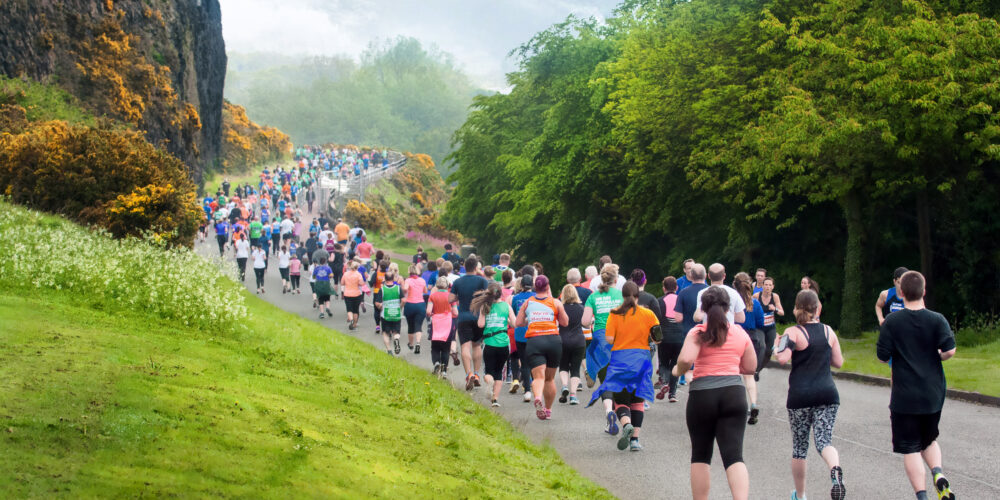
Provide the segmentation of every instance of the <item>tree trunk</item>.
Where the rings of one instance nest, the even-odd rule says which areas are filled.
[[[861,333],[862,304],[861,299],[863,248],[863,235],[865,230],[860,196],[856,191],[852,190],[841,199],[841,203],[846,221],[847,235],[844,270],[844,284],[840,326],[841,334],[846,337],[859,337]]]
[[[924,276],[926,281],[926,294],[925,299],[927,306],[932,308],[934,303],[933,298],[933,252],[931,230],[929,202],[926,189],[922,189],[917,196],[916,205],[918,232],[918,242],[920,257],[920,269]]]

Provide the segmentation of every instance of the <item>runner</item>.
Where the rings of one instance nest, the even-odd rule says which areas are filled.
[[[581,322],[584,312],[584,307],[581,302],[577,291],[577,287],[572,284],[566,284],[559,295],[568,319],[568,325],[558,327],[562,343],[562,352],[560,360],[560,376],[562,387],[559,402],[577,406],[579,402],[576,393],[580,385],[580,370],[582,362],[586,354],[586,343]],[[579,278],[578,270],[576,274],[577,282]]]
[[[343,246],[347,245],[351,229],[346,223],[344,223],[342,218],[338,218],[335,226],[333,230],[336,236],[336,242]]]
[[[362,289],[365,283],[363,276],[358,270],[361,264],[356,260],[351,260],[347,265],[347,270],[341,280],[349,330],[356,330],[359,317],[359,312],[361,304],[363,300],[363,293]]]
[[[737,322],[749,336],[753,345],[758,362],[763,357],[766,350],[764,334],[760,328],[764,323],[763,309],[759,301],[752,296],[753,286],[750,276],[744,272],[740,272],[734,277],[733,287],[739,294],[745,305],[744,311],[745,321]],[[755,376],[756,369],[754,375],[744,375],[744,383],[746,387],[750,404],[750,411],[747,424],[754,425],[758,422],[760,410],[758,404],[758,390]]]
[[[884,323],[886,317],[891,313],[905,308],[904,302],[900,288],[900,280],[902,275],[909,270],[904,267],[898,267],[893,274],[893,279],[894,287],[882,291],[879,296],[876,302],[875,307],[876,316],[880,325]]]
[[[663,339],[656,313],[638,304],[639,288],[637,282],[631,281],[625,284],[622,291],[623,303],[611,312],[606,323],[606,337],[612,345],[611,358],[607,371],[607,376],[592,396],[588,406],[592,405],[604,393],[611,392],[616,414],[622,425],[622,434],[617,443],[618,450],[641,451],[639,436],[644,418],[644,403],[653,398],[652,376],[653,370],[649,349],[649,343],[658,343]]]
[[[693,283],[689,278],[691,269],[695,264],[694,259],[686,259],[683,263],[683,273],[681,277],[677,279],[677,293],[679,294],[685,289]]]
[[[285,294],[290,290],[290,277],[289,270],[291,255],[286,245],[282,245],[278,257],[278,267],[282,282],[282,293]]]
[[[767,276],[767,271],[763,268],[758,268],[755,272],[754,280],[753,285],[753,295],[757,295],[759,293],[763,290],[763,283]]]
[[[447,378],[447,371],[453,325],[453,321],[458,315],[457,305],[450,303],[448,295],[449,284],[446,277],[442,276],[437,278],[435,285],[435,291],[430,294],[427,303],[427,314],[430,318],[431,326],[430,336],[431,340],[431,358],[434,365],[434,374],[440,379]]]
[[[804,276],[800,281],[800,286],[801,290],[806,290],[808,289],[814,291],[820,297],[820,291],[818,283],[809,276]],[[817,312],[817,318],[821,315],[822,309],[822,302],[820,302],[818,311]]]
[[[486,290],[489,283],[483,276],[477,274],[479,267],[479,261],[473,255],[465,260],[466,275],[455,280],[451,287],[450,302],[458,302],[457,334],[461,347],[461,356],[466,375],[466,390],[481,386],[479,374],[482,364],[482,351],[480,347],[483,340],[483,329],[478,327],[476,313],[469,308],[476,293],[482,290]]]
[[[375,334],[381,334],[382,310],[382,287],[385,280],[385,274],[388,268],[389,261],[382,259],[380,250],[375,261],[376,269],[371,274],[369,278],[369,285],[371,289],[373,297],[373,310],[375,325]]]
[[[511,257],[508,253],[501,253],[499,256],[499,263],[493,267],[496,272],[494,279],[499,282],[502,282],[502,276],[503,272],[509,269]]]
[[[899,288],[903,296],[905,309],[890,314],[881,325],[876,352],[878,359],[884,362],[891,360],[892,381],[890,403],[893,451],[903,455],[904,468],[918,500],[927,500],[924,463],[931,469],[933,483],[940,499],[954,500],[955,495],[942,471],[942,453],[937,440],[939,433],[938,426],[945,399],[946,381],[942,363],[954,356],[956,349],[955,339],[947,320],[939,313],[926,309],[924,302],[925,280],[921,272],[909,271],[901,276]]]
[[[771,357],[776,336],[776,316],[784,316],[784,311],[778,294],[773,292],[774,288],[774,279],[770,277],[765,277],[763,281],[762,290],[754,296],[760,302],[763,309],[763,327],[765,350],[763,358],[758,357],[758,367],[754,377],[758,382],[760,373]]]
[[[327,315],[332,316],[330,309],[330,297],[333,287],[331,280],[333,272],[328,263],[326,257],[319,255],[314,257],[314,262],[318,263],[313,269],[311,274],[314,296],[314,307],[319,307],[319,319],[323,319]]]
[[[420,343],[423,325],[426,314],[426,305],[424,301],[424,293],[426,289],[426,283],[419,275],[419,266],[412,264],[408,268],[409,276],[402,284],[402,290],[405,295],[404,315],[407,321],[408,333],[408,348],[416,354],[420,354]]]
[[[512,309],[503,299],[502,287],[500,283],[491,282],[485,291],[477,293],[470,306],[471,310],[478,315],[477,326],[483,329],[483,356],[486,387],[492,389],[488,394],[492,407],[499,407],[498,398],[503,382],[503,370],[509,356],[509,338],[507,334],[508,325],[515,323],[515,317]]]
[[[252,249],[251,257],[253,261],[253,266],[256,279],[256,293],[258,294],[265,293],[264,286],[264,277],[267,264],[267,255],[260,246],[257,246]]]
[[[740,294],[733,288],[724,284],[726,276],[725,267],[719,263],[714,263],[708,267],[708,276],[710,281],[710,285],[722,288],[729,296],[729,300],[730,308],[726,315],[728,324],[744,323],[746,305]],[[697,298],[696,309],[694,313],[694,320],[700,322],[704,322],[705,318],[704,312],[700,305],[701,295],[706,292],[702,289]]]
[[[329,252],[329,264],[333,272],[332,277],[332,295],[339,297],[346,265],[346,258],[343,246],[339,243],[333,243],[333,252]],[[330,246],[331,240],[328,240],[326,245]]]
[[[757,362],[751,341],[742,328],[729,322],[727,316],[731,309],[729,293],[719,287],[709,287],[702,292],[701,311],[707,320],[705,324],[698,324],[687,333],[683,347],[673,371],[674,375],[684,374],[693,363],[694,367],[693,379],[689,390],[686,418],[691,444],[691,481],[692,495],[695,500],[707,500],[710,489],[710,466],[714,448],[717,441],[733,500],[746,500],[749,496],[749,475],[742,456],[747,409],[746,393],[740,375],[754,373]],[[698,265],[692,267],[692,274],[698,276]]]
[[[618,265],[608,263],[602,268],[600,276],[602,282],[586,301],[582,324],[592,326],[592,340],[587,348],[586,359],[586,372],[587,386],[592,388],[599,377],[603,382],[607,365],[610,359],[611,347],[605,337],[606,324],[609,313],[623,303],[622,293],[613,286],[618,280]],[[619,428],[613,408],[612,393],[606,392],[600,395],[603,401],[607,424],[604,431],[612,435],[617,435]]]
[[[515,337],[516,356],[512,356],[513,361],[511,367],[513,381],[508,393],[515,394],[520,387],[524,389],[524,402],[532,402],[530,369],[525,357],[526,347],[526,336],[527,328],[515,325],[514,333]],[[529,273],[521,276],[517,283],[517,288],[521,291],[511,296],[511,305],[514,310],[519,311],[524,302],[533,296],[534,280],[533,274]]]
[[[816,448],[828,466],[832,483],[831,496],[832,500],[844,500],[846,493],[838,452],[832,445],[833,430],[840,401],[830,368],[840,368],[844,362],[838,338],[831,328],[815,319],[815,314],[819,301],[815,293],[810,290],[799,291],[796,298],[794,311],[797,325],[786,329],[778,347],[777,360],[782,365],[793,361],[788,381],[789,387],[786,405],[793,439],[793,451],[791,465],[794,487],[791,496],[792,500],[806,499],[805,484],[810,431],[813,431]]]
[[[387,267],[384,273],[384,281],[378,294],[373,298],[376,311],[380,311],[382,324],[381,333],[387,354],[398,354],[400,350],[399,343],[401,327],[402,313],[401,297],[403,293],[402,288],[396,279],[395,270]]]
[[[663,296],[658,299],[662,303],[661,314],[659,318],[663,339],[657,348],[659,367],[659,390],[654,397],[661,400],[666,396],[671,403],[677,402],[676,394],[678,378],[671,373],[683,345],[685,333],[682,329],[678,320],[683,316],[675,311],[677,301],[677,280],[672,276],[667,276],[662,283]]]
[[[216,237],[219,249],[220,257],[224,256],[224,252],[228,238],[229,225],[224,218],[216,222],[215,225]]]
[[[596,292],[602,283],[602,278],[599,274],[590,280],[589,287],[591,290]],[[607,265],[612,264],[611,256],[605,255],[599,259],[599,268],[602,273]],[[616,273],[616,280],[613,286],[620,291],[626,280],[624,276],[618,275]]]
[[[301,258],[297,255],[292,255],[289,265],[290,282],[291,284],[290,293],[301,294],[300,284],[301,270]]]
[[[247,262],[250,255],[250,244],[245,238],[240,238],[235,241],[233,245],[234,249],[234,253],[237,261],[241,282],[245,282],[245,274]],[[255,243],[255,245],[259,247],[260,245]]]
[[[537,418],[544,420],[550,419],[552,405],[555,399],[556,391],[554,377],[559,366],[562,349],[558,326],[568,326],[568,317],[562,303],[551,296],[549,281],[544,275],[539,275],[534,282],[535,295],[526,300],[518,312],[516,325],[526,327],[526,351],[525,361],[531,370],[532,380],[531,384],[534,397],[534,406]]]

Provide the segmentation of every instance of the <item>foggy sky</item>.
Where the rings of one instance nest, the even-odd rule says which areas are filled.
[[[565,19],[570,14],[601,19],[609,15],[620,0],[296,0],[221,0],[224,36],[228,52],[266,51],[295,55],[346,55],[357,58],[371,40],[410,35],[428,46],[432,44],[454,56],[457,63],[478,85],[494,90],[505,88],[504,74],[516,68],[506,55],[539,31]]]

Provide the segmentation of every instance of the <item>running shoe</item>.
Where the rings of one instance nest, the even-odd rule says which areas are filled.
[[[351,332],[352,331],[356,329],[356,327],[353,323],[348,326],[348,328]],[[398,350],[397,353],[398,355]]]
[[[561,394],[559,398],[559,402],[564,404],[567,403],[568,397],[570,392],[568,388],[569,387],[563,386],[561,392]]]
[[[587,388],[591,388],[595,385],[595,381],[589,374],[589,372],[585,372],[585,376],[587,387]]]
[[[414,348],[413,344],[408,343],[407,345],[408,349],[412,351]]]
[[[797,493],[795,489],[794,488],[791,492],[790,500],[800,500],[798,496],[797,498]]]
[[[579,405],[579,400],[575,395],[571,395],[569,398],[569,404],[572,405]]]
[[[622,434],[617,443],[617,448],[622,451],[629,447],[630,442],[635,429],[630,422],[622,427]]]
[[[465,390],[467,391],[471,391],[473,389],[474,385],[474,375],[470,373],[470,374],[467,375],[466,380]]]
[[[546,408],[545,411],[547,421],[549,419],[551,419],[552,413],[552,412],[550,408]]]
[[[481,385],[480,376],[479,378],[478,374],[473,374],[473,383],[475,387],[480,387]]]
[[[420,354],[420,346],[418,343],[414,348],[414,354]]]
[[[635,452],[641,451],[643,448],[638,439],[637,438],[633,438],[630,442],[629,447],[630,451]]]
[[[401,351],[401,349],[400,344],[398,339],[394,339],[394,353],[398,355]]]
[[[747,423],[750,425],[754,425],[758,423],[759,412],[759,408],[755,405],[750,408],[749,417]]]
[[[534,401],[534,405],[536,416],[539,420],[546,420],[547,417],[545,409],[544,404],[541,399],[537,398]]]
[[[452,360],[454,366],[459,366],[460,362],[459,356],[457,352],[452,352],[450,353]]]
[[[375,329],[375,334],[377,334],[381,333],[381,328],[380,326],[376,326]]]
[[[840,466],[836,466],[832,468],[830,473],[832,482],[831,495],[831,500],[844,500],[846,493],[846,488],[843,481],[843,472]],[[949,497],[940,497],[944,499]]]
[[[491,407],[499,407],[501,406],[498,401],[499,400],[493,399],[492,398]]]
[[[443,365],[439,377],[439,379],[447,379],[448,375],[447,374],[446,365]]]
[[[314,299],[313,302],[313,309],[318,308],[318,303],[317,299]]]
[[[938,498],[941,500],[955,500],[956,497],[954,492],[950,488],[950,484],[946,477],[941,473],[935,473],[933,476],[934,484],[938,494]]]
[[[669,394],[668,397],[668,401],[671,403],[676,403],[678,400],[676,396],[676,394]]]
[[[583,391],[584,389],[584,387],[582,383],[578,383],[577,391]]]
[[[658,381],[654,382],[654,389],[659,389],[663,386],[663,382],[660,380],[656,380]]]
[[[367,312],[367,310],[366,306],[364,302],[363,301],[360,305],[362,314]]]
[[[617,422],[617,418],[614,412],[607,412],[607,424],[605,432],[611,435],[617,435],[619,431],[618,423]]]
[[[668,384],[663,384],[665,385],[661,385],[660,390],[656,393],[655,398],[662,401],[669,391],[670,388]]]
[[[685,385],[686,385],[686,377],[685,375],[681,375],[678,381],[678,384],[682,386]]]
[[[523,402],[527,403],[532,401],[532,395],[531,391],[527,391],[524,393]]]
[[[433,372],[432,372],[434,376],[440,378],[441,367],[440,363],[435,363],[434,365]]]
[[[520,387],[520,381],[516,379],[512,381],[509,391],[510,394],[516,394],[516,393]]]
[[[321,312],[319,315],[319,319],[324,319],[325,317],[325,315]]]

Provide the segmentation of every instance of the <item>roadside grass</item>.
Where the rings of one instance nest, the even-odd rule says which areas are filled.
[[[256,188],[260,180],[260,174],[265,167],[272,168],[277,164],[287,169],[295,164],[291,161],[282,161],[278,162],[269,162],[265,164],[239,169],[233,172],[226,173],[214,171],[206,173],[203,180],[204,192],[213,195],[216,191],[221,190],[221,186],[224,179],[228,178],[233,188],[237,185],[247,183]]]
[[[413,240],[407,239],[404,233],[399,232],[384,234],[377,234],[373,232],[366,232],[369,240],[375,248],[379,249],[388,250],[394,253],[410,257],[416,253],[417,246],[422,246],[425,252],[427,252],[430,259],[435,260],[444,254],[444,249],[428,240]]]
[[[8,276],[0,284],[0,432],[0,490],[10,497],[183,496],[213,497],[460,498],[610,498],[609,494],[565,465],[552,448],[535,446],[504,420],[416,367],[388,356],[361,341],[283,311],[243,291],[238,291],[248,310],[240,328],[189,327],[142,307],[94,306],[84,290],[33,286],[28,275],[20,283]]]

